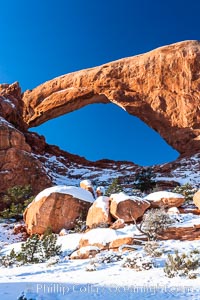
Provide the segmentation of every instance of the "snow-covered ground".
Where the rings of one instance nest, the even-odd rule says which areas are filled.
[[[17,299],[20,294],[24,291],[27,300],[33,299],[37,300],[90,299],[114,299],[153,299],[157,300],[164,299],[200,299],[200,274],[194,280],[183,277],[178,277],[170,278],[166,277],[163,269],[168,253],[172,253],[177,249],[181,252],[187,253],[192,250],[200,248],[200,240],[190,241],[179,241],[171,240],[159,242],[159,248],[163,253],[161,257],[153,258],[154,266],[152,269],[143,271],[136,271],[132,269],[123,267],[123,261],[127,256],[138,252],[145,258],[147,256],[139,246],[139,250],[130,252],[117,252],[122,256],[123,260],[109,262],[111,263],[102,262],[101,258],[111,254],[108,250],[94,258],[82,260],[70,260],[68,255],[76,249],[83,234],[74,233],[58,237],[58,244],[62,245],[63,254],[59,262],[54,265],[48,262],[17,267],[15,266],[6,268],[1,266],[0,271],[0,299],[5,300]],[[6,224],[2,222],[0,225],[0,232],[2,244],[1,254],[3,255],[10,252],[13,247],[17,252],[22,244],[18,241],[19,237],[12,234],[12,230],[13,224]],[[200,217],[190,214],[180,215],[180,221],[176,226],[192,226],[195,224],[200,224]],[[122,234],[129,233],[138,234],[134,225],[129,225],[122,229],[118,230]],[[100,231],[105,229],[97,230],[100,237]],[[200,268],[196,273],[200,273]]]
[[[80,181],[84,179],[89,179],[95,183],[96,187],[102,185],[106,187],[112,182],[114,178],[121,178],[122,184],[124,191],[131,195],[132,189],[132,184],[134,180],[134,174],[139,170],[139,166],[125,162],[118,165],[117,162],[111,164],[107,163],[105,167],[84,166],[74,162],[72,162],[65,157],[61,156],[56,156],[46,153],[45,155],[41,155],[32,153],[33,156],[41,161],[46,172],[52,180],[53,184],[58,185],[68,185],[79,186]],[[173,181],[181,185],[188,183],[200,188],[199,182],[200,174],[200,155],[196,154],[189,158],[183,158],[171,163],[160,165],[159,170],[155,171],[156,175],[155,181]],[[168,172],[163,171],[167,166]],[[157,168],[159,166],[153,166],[153,170]]]

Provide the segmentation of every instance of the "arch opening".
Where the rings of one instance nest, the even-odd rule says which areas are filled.
[[[44,136],[47,142],[58,146],[63,150],[82,156],[89,160],[94,161],[107,158],[106,159],[126,161],[130,161],[143,166],[149,166],[157,164],[166,163],[174,160],[178,157],[179,153],[166,143],[164,139],[155,131],[138,118],[129,114],[117,105],[109,103],[110,104],[98,104],[88,105],[70,113],[61,116],[50,120],[37,127],[30,130]]]

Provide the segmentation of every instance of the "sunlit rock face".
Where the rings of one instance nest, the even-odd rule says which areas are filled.
[[[28,128],[39,125],[53,118],[76,110],[89,104],[98,103],[113,103],[125,109],[128,113],[138,117],[157,132],[175,149],[182,155],[174,162],[154,167],[154,171],[166,189],[189,178],[198,186],[200,173],[200,41],[186,41],[157,49],[145,54],[123,59],[90,69],[80,71],[58,77],[39,86],[32,90],[28,90],[22,93],[19,83],[7,84],[0,84],[0,197],[10,186],[31,184],[35,194],[47,187],[59,184],[78,185],[82,179],[89,179],[99,185],[108,186],[115,177],[119,178],[120,184],[131,191],[135,172],[139,171],[140,167],[130,162],[117,162],[109,160],[102,160],[95,162],[91,162],[80,156],[74,155],[46,143],[44,137],[40,136],[35,133],[28,132]]]
[[[71,112],[89,104],[96,103],[114,103],[123,108],[129,113],[138,117],[148,125],[155,130],[175,149],[182,154],[186,154],[196,153],[200,148],[200,42],[196,41],[185,41],[156,49],[148,53],[112,62],[101,66],[72,73],[56,78],[41,85],[30,91],[26,91],[23,96],[24,108],[24,120],[30,127],[39,125],[44,122],[61,115]]]

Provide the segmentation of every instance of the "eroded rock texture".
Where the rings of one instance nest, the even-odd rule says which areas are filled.
[[[89,104],[96,103],[114,103],[123,108],[129,113],[138,117],[151,127],[157,131],[171,146],[182,154],[188,154],[199,152],[200,146],[200,42],[196,41],[185,41],[153,50],[145,54],[119,60],[97,67],[73,73],[58,77],[39,86],[31,91],[26,91],[23,97],[24,105],[24,120],[28,123],[30,127],[38,125],[57,116],[71,112]]]
[[[57,146],[48,145],[43,137],[35,133],[28,132],[28,128],[36,126],[60,115],[71,112],[86,105],[94,103],[114,103],[122,107],[129,113],[138,117],[155,130],[174,148],[183,156],[174,162],[154,167],[154,171],[162,178],[166,177],[172,180],[162,181],[166,189],[177,184],[176,178],[191,177],[195,185],[199,184],[200,164],[200,64],[200,41],[187,41],[157,49],[145,54],[123,59],[94,68],[69,74],[56,78],[22,94],[20,87],[18,83],[0,85],[0,195],[5,192],[7,188],[17,185],[31,184],[35,194],[47,187],[60,184],[77,185],[84,179],[89,179],[99,185],[105,185],[104,174],[108,178],[106,185],[110,184],[115,177],[119,178],[120,183],[123,187],[132,189],[135,173],[139,171],[140,167],[130,162],[116,162],[106,159],[95,162],[88,161],[84,158],[61,150]]]

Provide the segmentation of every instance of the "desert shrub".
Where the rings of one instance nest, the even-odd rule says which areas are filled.
[[[160,248],[159,249],[159,244],[157,242],[153,241],[148,241],[150,242],[146,242],[144,248],[145,253],[150,256],[155,257],[160,257],[162,254],[162,252]]]
[[[47,264],[47,265],[45,266],[50,267],[57,264],[59,261],[60,263],[60,256],[56,255],[58,256],[53,256],[48,259]]]
[[[187,254],[184,253],[180,254],[179,253],[177,249],[174,254],[168,254],[168,257],[165,264],[164,271],[166,276],[170,278],[172,278],[176,276],[187,276],[190,278],[194,278],[191,273],[191,271],[193,271],[197,269],[200,265],[200,254],[199,250],[194,250]]]
[[[74,228],[71,230],[69,231],[72,233],[81,233],[85,231],[86,227],[86,217],[81,214],[80,215],[77,219],[76,217],[76,220],[74,222]]]
[[[108,264],[106,263],[111,263],[119,261],[123,259],[123,258],[122,254],[117,252],[111,251],[106,251],[108,252],[103,252],[96,255],[95,260],[100,264],[104,263]]]
[[[23,264],[32,264],[36,263],[43,262],[54,256],[60,255],[61,253],[61,245],[56,245],[57,240],[57,236],[54,234],[45,235],[41,238],[40,239],[39,235],[35,234],[28,238],[26,242],[21,244],[21,251],[20,251],[16,253],[13,248],[9,255],[3,256],[0,258],[0,262],[3,266],[7,267],[14,264],[20,265]]]
[[[188,183],[181,186],[178,186],[173,189],[173,192],[181,194],[185,197],[185,201],[190,201],[188,202],[192,201],[191,202],[193,201],[193,197],[196,192],[197,192],[197,188],[194,187],[190,184]]]
[[[92,259],[92,261],[91,259],[89,263],[86,267],[85,269],[88,273],[89,272],[97,271],[97,266],[98,266],[96,262],[94,262],[96,261]]]
[[[125,267],[133,269],[137,271],[149,270],[150,269],[154,267],[153,259],[145,255],[145,256],[141,253],[130,253],[124,260],[122,266]]]
[[[57,238],[56,234],[50,234],[48,235],[43,235],[45,236],[41,239],[41,243],[44,254],[44,260],[47,260],[54,256],[60,255],[61,253],[61,245],[57,245]]]
[[[161,236],[166,229],[175,222],[170,216],[171,215],[167,214],[163,208],[159,208],[161,209],[151,209],[149,210],[144,214],[142,222],[138,225],[137,225],[135,220],[133,219],[139,231],[144,234],[148,237],[148,240],[155,240],[160,236]]]
[[[3,208],[4,209],[0,212],[0,216],[4,218],[14,218],[18,219],[22,218],[22,215],[24,210],[33,199],[33,193],[32,189],[30,185],[25,185],[27,186],[15,186],[8,189],[5,194],[1,196],[1,200]]]
[[[156,182],[154,179],[156,176],[153,172],[152,168],[150,167],[146,168],[144,168],[135,175],[135,180],[133,186],[134,189],[138,189],[142,192],[148,192],[152,191],[152,189],[156,186]]]
[[[35,300],[39,299],[37,294],[33,292],[29,291],[25,292],[23,291],[19,297],[18,296],[17,300]]]
[[[34,235],[33,235],[29,238],[28,238],[26,242],[22,244],[20,252],[16,254],[16,257],[17,261],[22,262],[22,264],[31,263],[38,263],[43,261],[43,253],[41,241],[39,237],[40,236],[36,234]]]
[[[120,179],[117,178],[113,179],[112,183],[109,185],[105,192],[105,195],[109,197],[111,194],[118,193],[122,192],[123,190],[119,182],[119,180]]]
[[[142,198],[146,196],[147,195],[140,190],[141,189],[133,188],[131,193],[132,193],[133,196],[140,197]]]
[[[100,265],[101,266],[102,264],[106,264],[113,263],[119,261],[121,261],[123,258],[123,254],[118,252],[116,252],[109,250],[111,251],[104,251],[98,254],[93,258],[91,259],[89,263],[86,267],[86,271],[96,271]]]
[[[13,265],[15,263],[16,259],[16,255],[14,249],[12,249],[9,255],[7,255],[0,257],[0,264],[5,267],[9,267]]]

